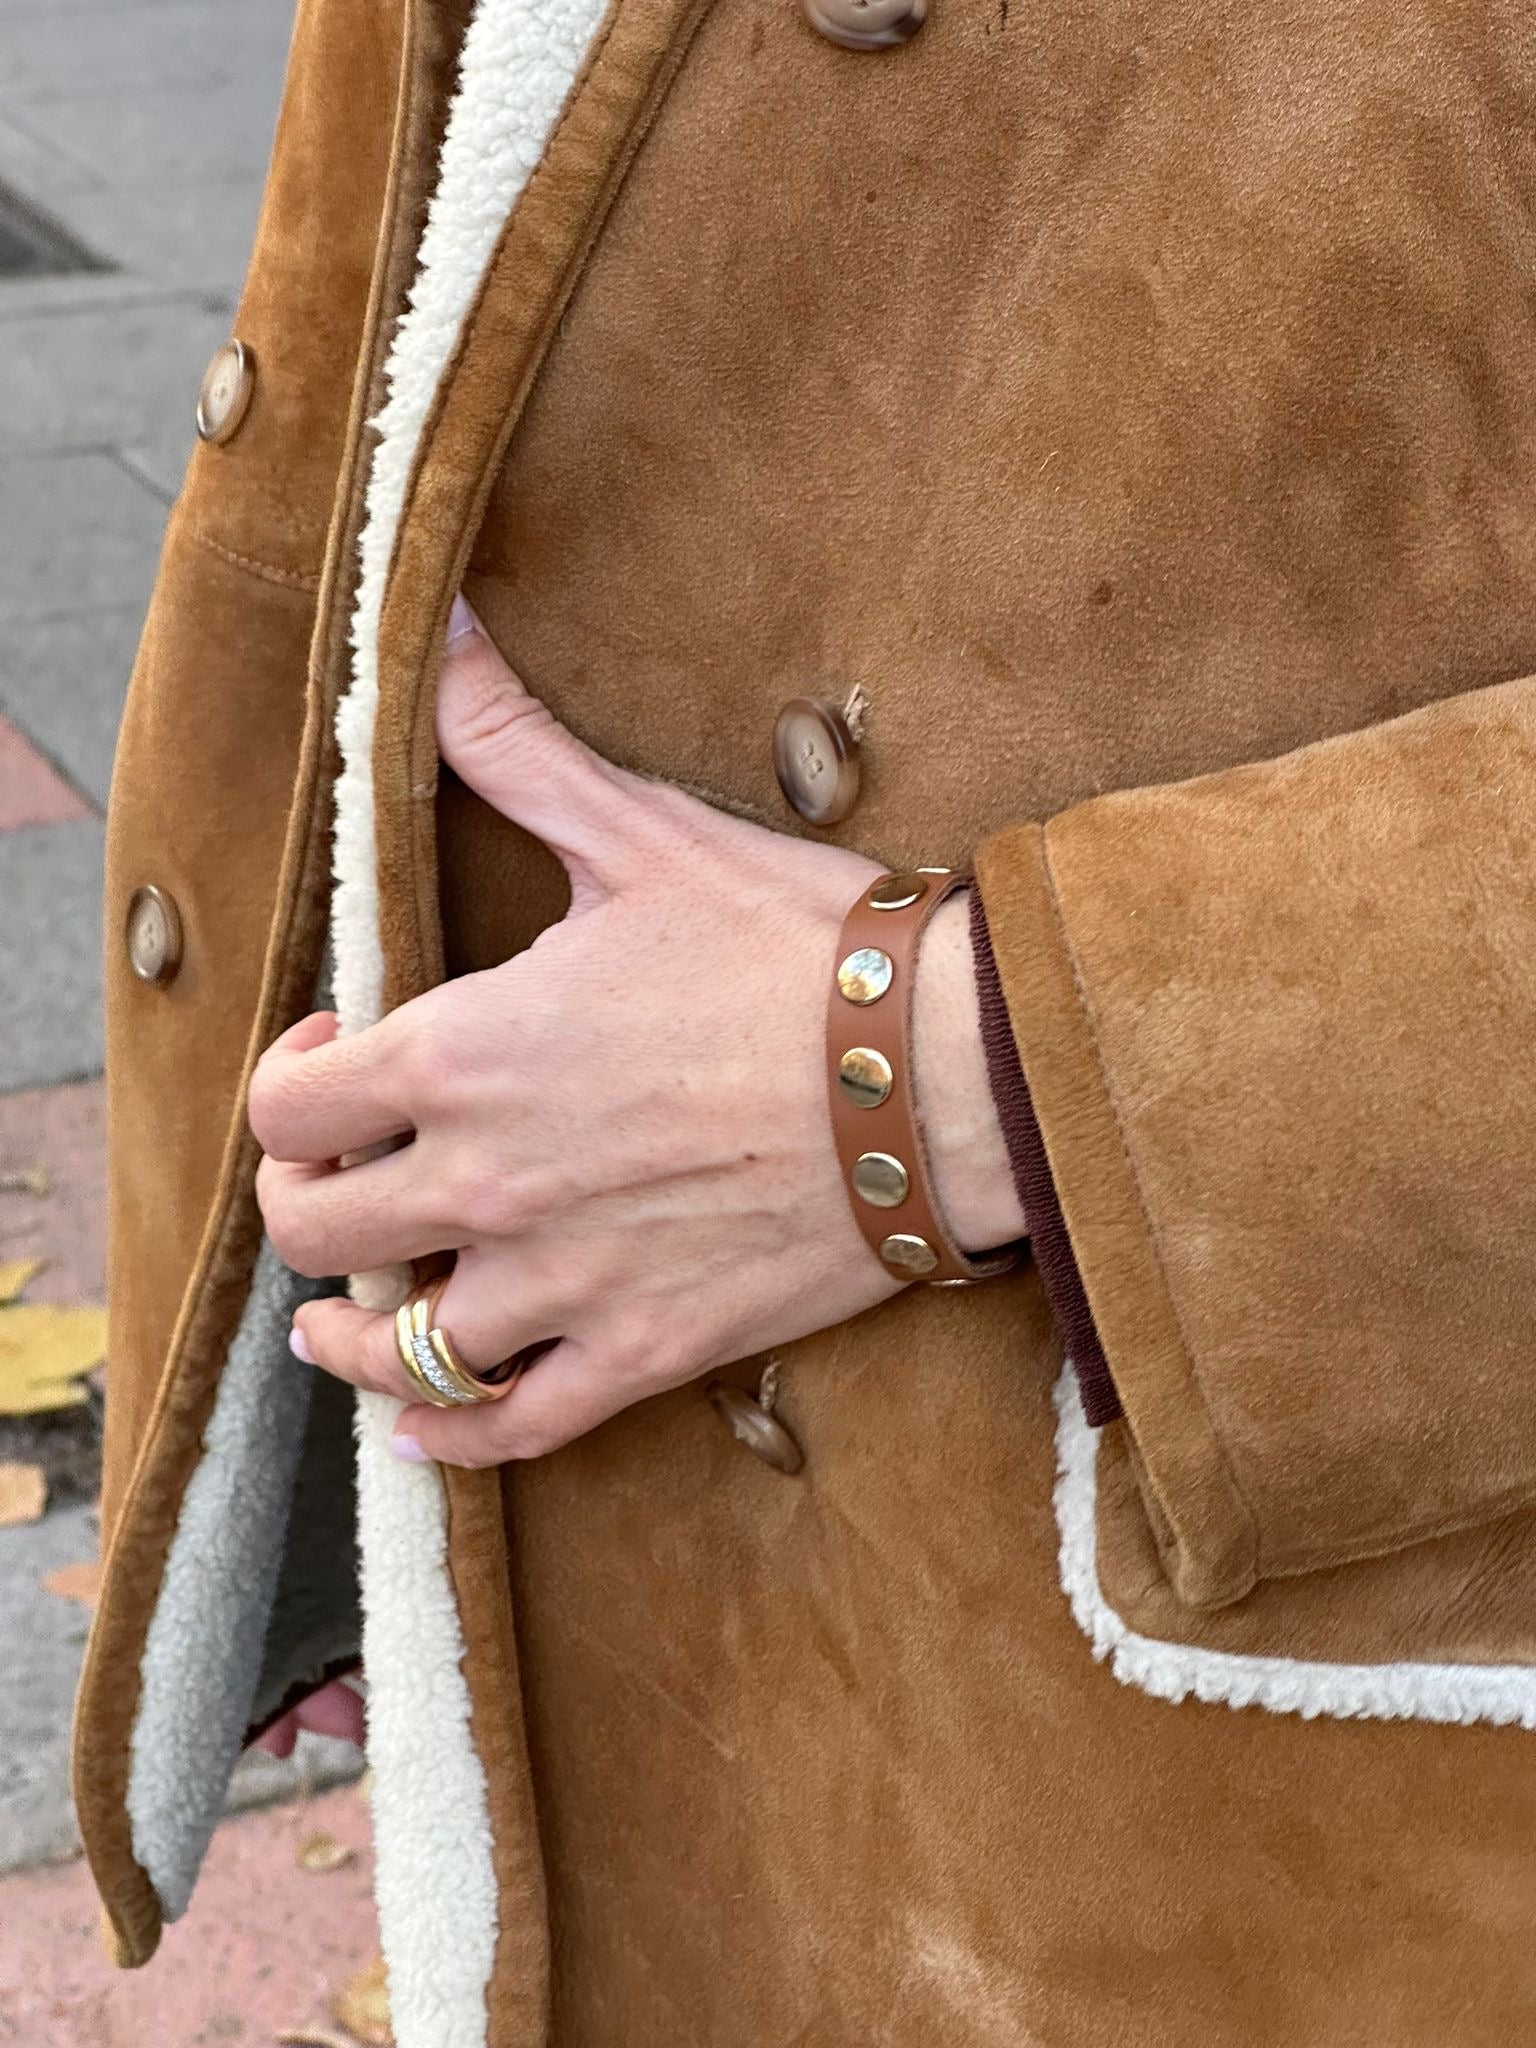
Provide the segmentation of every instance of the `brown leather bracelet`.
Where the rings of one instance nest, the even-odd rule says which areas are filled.
[[[938,1284],[968,1284],[1006,1272],[1017,1263],[1022,1247],[1012,1246],[981,1256],[968,1255],[955,1244],[929,1194],[926,1152],[911,1092],[911,1032],[918,952],[927,921],[948,897],[969,884],[970,876],[939,867],[883,876],[861,894],[842,926],[828,1017],[829,1085],[834,1139],[856,1219],[869,1245],[888,1272],[905,1280]]]

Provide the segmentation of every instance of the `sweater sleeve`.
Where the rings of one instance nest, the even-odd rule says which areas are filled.
[[[1089,800],[1043,825],[1007,829],[981,847],[977,878],[1009,1020],[1083,1299],[1124,1412],[1149,1516],[1174,1588],[1191,1605],[1237,1600],[1260,1579],[1321,1569],[1485,1521],[1536,1501],[1536,892],[1536,680],[1488,687],[1270,762]]]
[[[1010,1022],[980,892],[971,891],[971,931],[982,1032],[989,1079],[1032,1252],[1061,1341],[1076,1374],[1088,1423],[1098,1428],[1121,1415],[1120,1405],[1078,1269]]]

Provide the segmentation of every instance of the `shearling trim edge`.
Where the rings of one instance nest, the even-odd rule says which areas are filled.
[[[1058,1478],[1055,1492],[1061,1583],[1079,1627],[1118,1680],[1173,1704],[1189,1699],[1236,1708],[1251,1706],[1311,1718],[1415,1720],[1444,1724],[1536,1727],[1536,1668],[1419,1663],[1344,1664],[1222,1652],[1144,1637],[1131,1630],[1104,1598],[1097,1572],[1096,1499],[1097,1433],[1087,1424],[1075,1374],[1068,1364],[1056,1385]]]
[[[398,2048],[482,2048],[497,1933],[497,1891],[485,1774],[471,1735],[462,1630],[448,1570],[445,1495],[436,1469],[404,1466],[387,1449],[398,1403],[364,1394],[358,1408],[359,1519],[379,1915]],[[364,1029],[380,1016],[384,968],[378,918],[372,754],[378,704],[378,647],[387,581],[408,484],[433,398],[503,226],[541,157],[603,14],[602,0],[482,0],[468,31],[413,287],[385,367],[387,397],[369,479],[352,634],[354,678],[336,719],[342,762],[337,791],[333,932],[337,1008],[343,1032]],[[353,1283],[356,1299],[386,1309],[402,1298],[400,1275],[372,1275]]]

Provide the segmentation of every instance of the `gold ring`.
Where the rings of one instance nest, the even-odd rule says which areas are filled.
[[[510,1391],[519,1373],[494,1369],[501,1376],[494,1381],[472,1372],[460,1359],[447,1333],[430,1321],[446,1282],[441,1280],[417,1289],[395,1313],[395,1337],[401,1364],[426,1403],[443,1409],[498,1400]]]

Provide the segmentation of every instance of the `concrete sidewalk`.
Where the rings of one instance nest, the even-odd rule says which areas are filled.
[[[250,244],[291,24],[291,0],[0,0],[0,182],[56,222],[108,268],[76,275],[0,277],[0,721],[0,988],[0,1092],[89,1076],[101,1066],[97,931],[101,824],[116,724],[166,514],[190,446],[194,398],[205,361],[226,334]],[[58,779],[80,799],[73,809],[61,804]]]
[[[159,1952],[145,1971],[126,1975],[111,1967],[96,1938],[97,1907],[83,1863],[0,1880],[0,2048],[240,2048],[264,2048],[285,2032],[344,2042],[333,2013],[335,1997],[376,1952],[369,1818],[362,1794],[356,1787],[226,1824],[215,1839],[189,1919],[167,1930]],[[300,1849],[319,1834],[329,1838],[335,1868],[305,1869]]]
[[[45,1255],[52,1263],[28,1297],[99,1301],[103,1290],[100,956],[102,822],[116,727],[166,516],[191,442],[195,396],[206,360],[228,333],[255,221],[290,32],[293,0],[0,0],[0,185],[81,245],[99,267],[58,275],[0,275],[0,1260]],[[68,1721],[87,1613],[41,1589],[42,1573],[93,1553],[91,1444],[78,1441],[58,1472],[54,1505],[39,1525],[0,1533],[0,1873],[71,1854],[77,1841],[66,1785]],[[0,1954],[0,2040],[69,2041],[79,2048],[150,2038],[143,2001],[114,2007],[110,1978],[76,2009],[77,2032],[17,2027]],[[236,1796],[244,1804],[302,1792],[356,1768],[355,1752],[306,1740],[292,1764],[261,1757],[242,1764]],[[93,1920],[80,1872],[19,1878],[55,1939],[83,1942],[78,1970],[95,1985]],[[0,1925],[27,1924],[27,1898],[7,1890]],[[276,1896],[294,1883],[288,1844],[270,1873]],[[345,1943],[363,1940],[356,1903],[347,1907]],[[0,1420],[0,1460],[15,1453]],[[24,1184],[41,1167],[50,1192]],[[288,1967],[274,1950],[265,1971]]]

